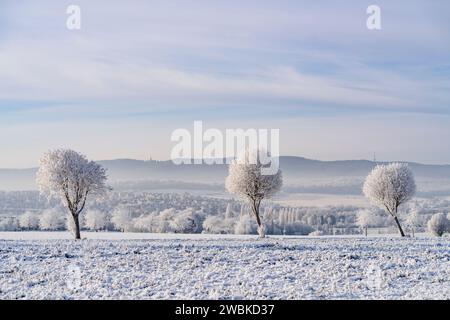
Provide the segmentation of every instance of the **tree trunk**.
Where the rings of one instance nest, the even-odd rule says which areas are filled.
[[[365,230],[365,235],[367,238],[368,234],[368,228],[366,225]]]
[[[400,233],[402,237],[405,237],[405,235],[399,221],[397,216],[394,216],[394,219],[396,223]]]
[[[76,240],[80,240],[81,239],[80,230],[79,219],[78,215],[71,215],[73,216],[75,229],[74,232],[75,238]]]
[[[258,233],[260,237],[261,238],[265,238],[265,232],[264,232],[260,217],[259,215],[259,211],[260,203],[256,201],[253,201],[252,206],[252,210],[256,218],[257,223],[258,227]]]

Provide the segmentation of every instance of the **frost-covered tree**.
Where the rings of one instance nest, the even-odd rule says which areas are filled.
[[[270,198],[280,190],[282,185],[282,174],[280,169],[274,174],[265,174],[262,170],[265,166],[261,163],[259,153],[260,152],[245,152],[244,156],[232,162],[229,167],[229,174],[226,180],[226,187],[229,192],[238,196],[243,199],[247,200],[256,219],[258,227],[258,233],[261,238],[265,237],[264,227],[261,221],[260,212],[260,205],[263,200]]]
[[[447,232],[450,226],[450,222],[449,221],[444,213],[438,213],[434,215],[433,215],[429,221],[428,221],[427,225],[429,232],[436,236],[440,237],[446,232]]]
[[[267,226],[268,233],[273,234],[274,234],[275,228],[275,227],[274,208],[271,206],[267,207],[266,208],[264,214],[265,219]]]
[[[5,217],[7,218],[0,219],[0,231],[17,231],[19,228],[19,224],[18,220],[14,217]]]
[[[119,206],[114,210],[112,214],[111,221],[115,227],[117,229],[123,232],[128,232],[133,230],[133,217],[129,209],[123,206]]]
[[[65,226],[66,230],[70,232],[71,234],[76,235],[76,226],[73,219],[71,214],[67,214],[66,217],[65,222]],[[81,221],[79,221],[80,223],[80,225],[82,225]]]
[[[226,218],[232,218],[234,216],[231,203],[228,203],[226,208],[225,217]]]
[[[362,229],[363,229],[366,237],[368,236],[368,227],[370,227],[373,223],[374,220],[373,215],[374,214],[371,210],[367,209],[363,209],[365,210],[361,210],[358,212],[356,224]]]
[[[136,231],[143,232],[151,232],[149,233],[155,232],[155,227],[158,223],[156,215],[156,213],[151,213],[149,214],[145,214],[138,217],[133,220],[134,224],[134,228]]]
[[[206,218],[203,223],[203,232],[213,234],[233,234],[236,222],[236,219],[232,218],[228,218],[221,216],[211,215],[207,217]]]
[[[413,237],[415,237],[415,231],[418,226],[420,226],[421,219],[420,217],[419,210],[415,205],[410,211],[406,218],[406,223],[407,225],[411,231]]]
[[[154,218],[156,218],[156,222],[154,232],[159,233],[170,233],[174,232],[173,227],[173,223],[171,223],[174,219],[177,213],[175,208],[170,208],[162,211]]]
[[[48,209],[44,211],[43,212],[40,216],[39,223],[40,229],[45,230],[60,230],[64,228],[64,215],[62,215],[60,210],[56,208],[51,208],[53,209]]]
[[[281,209],[279,212],[279,222],[281,230],[283,235],[286,235],[287,215],[286,211],[285,209]]]
[[[57,197],[61,200],[64,206],[67,207],[73,219],[75,239],[80,239],[80,229],[79,216],[85,207],[88,197],[95,197],[104,194],[109,189],[106,185],[107,178],[105,169],[97,163],[90,161],[84,156],[72,150],[59,149],[45,153],[40,162],[40,167],[37,176],[37,183],[41,192],[50,198]]]
[[[245,213],[246,209],[244,204],[241,204],[240,208],[240,212],[239,217],[243,217],[241,216],[245,215]]]
[[[363,191],[366,197],[374,204],[384,209],[393,217],[401,235],[403,238],[405,236],[404,232],[399,221],[398,212],[399,206],[405,203],[412,198],[416,190],[416,186],[413,174],[407,165],[408,164],[396,163],[385,165],[377,165],[367,177],[363,187]]]
[[[294,222],[288,224],[283,227],[282,233],[285,235],[307,235],[315,230],[313,228],[298,221],[294,221]]]
[[[174,218],[171,222],[171,226],[172,232],[177,233],[200,233],[202,229],[202,225],[205,218],[205,214],[201,211],[196,211],[191,208],[189,208],[177,213]]]
[[[257,226],[254,220],[249,214],[244,214],[244,215],[240,217],[236,224],[234,229],[234,233],[239,235],[248,234],[253,234],[257,231],[259,231]]]
[[[39,228],[39,215],[33,212],[28,211],[23,214],[19,216],[18,221],[19,219],[19,225],[21,229],[30,230],[35,230]]]
[[[85,219],[85,225],[88,229],[97,231],[106,229],[109,222],[108,216],[105,212],[98,210],[89,210],[86,212]]]

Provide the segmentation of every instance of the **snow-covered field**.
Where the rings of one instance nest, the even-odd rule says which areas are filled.
[[[80,241],[70,241],[68,233],[23,232],[19,233],[0,233],[0,299],[220,299],[450,299],[450,238],[434,238],[402,239],[395,236],[366,238],[356,237],[273,237],[258,241],[255,236],[159,235],[104,233],[82,233],[88,239]]]

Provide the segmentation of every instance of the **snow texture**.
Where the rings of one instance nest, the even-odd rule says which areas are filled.
[[[273,237],[257,240],[255,236],[189,235],[149,235],[150,239],[128,240],[137,234],[99,233],[85,233],[88,237],[123,238],[119,240],[86,239],[79,241],[65,239],[51,240],[0,240],[0,299],[450,299],[450,238],[427,238],[371,237],[367,238],[349,237]],[[0,234],[1,239],[28,236],[47,238],[50,234],[68,237],[67,233],[28,232]]]

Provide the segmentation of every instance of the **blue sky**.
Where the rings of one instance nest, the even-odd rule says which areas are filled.
[[[432,163],[450,163],[448,140],[450,136],[450,3],[446,1],[196,1],[4,1],[0,2],[0,144],[2,148],[0,167],[24,167],[36,165],[41,154],[49,148],[71,147],[95,159],[109,159],[119,157],[169,159],[171,146],[170,133],[177,128],[192,128],[194,120],[203,120],[206,127],[229,128],[280,128],[282,153],[326,160],[370,158],[375,151],[380,160],[402,160]],[[82,15],[82,30],[72,31],[66,29],[66,7],[71,4],[80,5]],[[382,31],[371,31],[366,28],[366,8],[373,3],[382,9]]]

